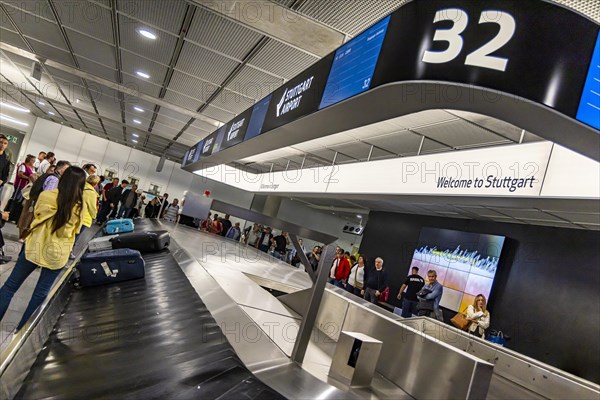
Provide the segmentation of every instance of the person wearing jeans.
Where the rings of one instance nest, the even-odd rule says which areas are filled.
[[[41,266],[41,274],[25,312],[16,328],[17,332],[23,327],[33,313],[46,297],[61,269],[66,265],[75,240],[75,236],[80,230],[86,209],[83,199],[83,192],[86,176],[84,171],[77,167],[71,167],[65,172],[60,181],[57,189],[42,192],[37,201],[34,211],[34,219],[31,224],[19,257],[9,277],[0,290],[0,321],[4,316],[14,295],[28,276],[37,268]]]

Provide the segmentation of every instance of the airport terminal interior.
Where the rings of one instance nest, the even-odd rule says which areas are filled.
[[[87,398],[172,399],[600,399],[600,43],[600,0],[0,0],[0,399]]]

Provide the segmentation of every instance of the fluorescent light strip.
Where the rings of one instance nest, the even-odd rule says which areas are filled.
[[[134,143],[138,143],[138,141],[134,139],[132,139],[133,144]]]
[[[136,74],[141,77],[147,79],[151,78],[150,77],[150,75],[142,71],[138,71],[140,70],[136,71]]]
[[[10,103],[2,102],[0,100],[0,106],[2,106],[19,112],[28,113],[30,112],[30,110],[22,107],[20,107]]]
[[[15,119],[9,116],[2,114],[0,114],[0,119],[8,121],[13,123],[16,124],[24,126],[29,126],[29,124]]]
[[[138,136],[139,138],[139,134],[136,133],[132,133],[132,136],[137,138]]]
[[[50,111],[49,110],[48,114],[53,116],[56,114],[54,112]]]
[[[135,106],[132,108],[137,111],[142,113],[146,111],[145,110],[139,107]]]
[[[141,121],[136,119],[133,119],[133,122],[136,124],[141,124]]]

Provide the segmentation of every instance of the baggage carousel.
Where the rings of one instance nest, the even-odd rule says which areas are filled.
[[[217,399],[281,399],[285,398],[256,378],[242,363],[169,251],[144,255],[146,266],[146,278],[91,288],[74,289],[63,312],[15,398],[21,399],[42,398],[80,399],[85,398],[158,398],[181,399],[194,398]],[[136,220],[136,231],[150,230],[154,226],[151,220]]]

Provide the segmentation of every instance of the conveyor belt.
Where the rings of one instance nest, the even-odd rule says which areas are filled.
[[[74,290],[64,312],[24,382],[16,398],[30,399],[55,398],[89,399],[93,398],[234,399],[279,399],[284,398],[253,376],[239,359],[207,309],[169,252],[146,255],[146,279]],[[152,221],[136,220],[136,231],[152,229]]]

